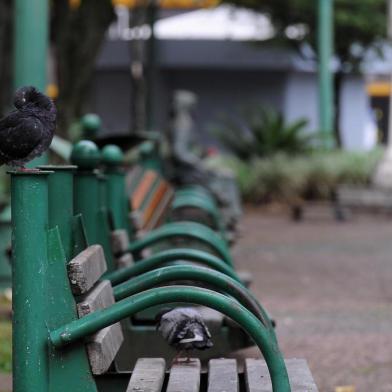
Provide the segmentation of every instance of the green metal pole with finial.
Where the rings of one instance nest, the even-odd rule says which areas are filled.
[[[110,232],[107,209],[106,190],[106,179],[100,178],[101,174],[97,169],[98,165],[101,160],[101,155],[99,150],[95,143],[86,139],[77,143],[74,147],[71,154],[71,160],[72,164],[77,165],[79,169],[75,172],[74,183],[74,206],[75,214],[81,214],[85,226],[87,238],[89,244],[99,244],[103,247],[109,271],[114,269],[113,258],[109,236]]]

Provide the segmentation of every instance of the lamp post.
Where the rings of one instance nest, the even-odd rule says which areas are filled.
[[[318,45],[319,65],[318,69],[319,83],[319,125],[323,138],[324,145],[326,148],[330,148],[334,146],[333,128],[334,121],[333,92],[333,79],[331,68],[331,61],[333,53],[333,0],[318,0]]]

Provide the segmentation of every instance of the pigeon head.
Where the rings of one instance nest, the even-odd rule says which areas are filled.
[[[32,86],[26,86],[18,89],[14,96],[14,106],[18,109],[22,109],[29,106],[33,105],[41,109],[45,110],[49,110],[54,106],[51,100]]]
[[[163,315],[173,310],[175,308],[165,307],[164,307],[157,313],[155,317],[155,321],[157,324],[157,328],[158,328],[161,321]]]

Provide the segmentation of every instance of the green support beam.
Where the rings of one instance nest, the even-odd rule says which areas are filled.
[[[333,51],[333,0],[318,0],[318,43],[319,65],[319,126],[323,137],[324,147],[331,148],[335,146],[334,135],[334,109],[333,86],[333,76],[331,66]]]

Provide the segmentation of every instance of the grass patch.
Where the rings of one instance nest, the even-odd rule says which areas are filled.
[[[10,373],[12,369],[12,326],[11,321],[0,321],[0,372],[6,373]]]

